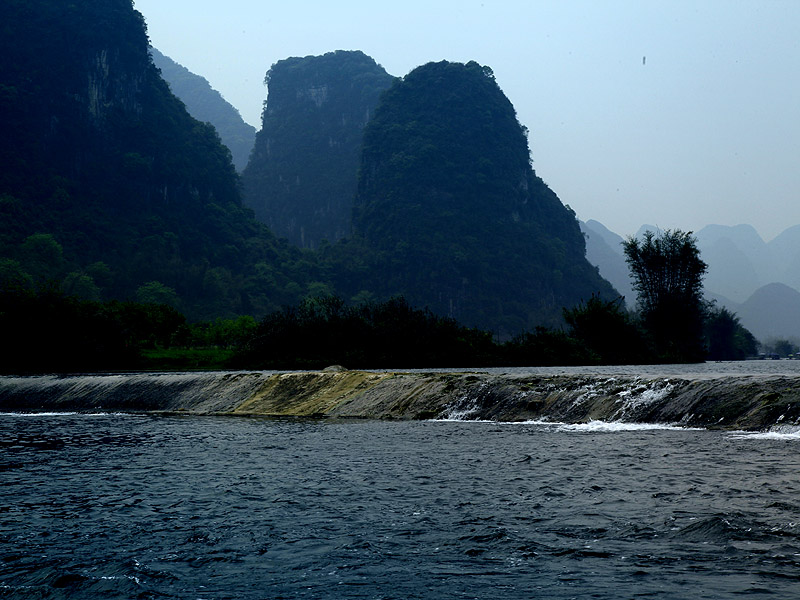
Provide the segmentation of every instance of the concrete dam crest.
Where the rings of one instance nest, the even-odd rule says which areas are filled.
[[[607,369],[557,369],[400,372],[352,371],[341,369],[306,372],[260,372],[135,373],[82,375],[0,376],[0,412],[141,412],[247,416],[383,419],[433,419],[583,423],[594,421],[675,424],[682,426],[737,430],[800,429],[800,373],[764,373],[662,374],[656,369]]]

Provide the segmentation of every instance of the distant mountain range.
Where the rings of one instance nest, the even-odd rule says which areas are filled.
[[[737,313],[743,325],[762,341],[777,338],[800,338],[800,229],[800,225],[789,228],[769,242],[765,242],[751,225],[727,226],[712,224],[695,233],[702,258],[709,266],[704,286],[707,297]],[[599,269],[600,273],[623,295],[630,306],[635,304],[636,295],[632,289],[622,249],[623,238],[596,221],[590,220],[580,224],[587,241],[587,259]],[[657,230],[653,225],[643,225],[635,235],[640,236],[645,230]]]

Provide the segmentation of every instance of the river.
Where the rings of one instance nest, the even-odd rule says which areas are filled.
[[[800,437],[796,430],[750,433],[619,423],[578,424],[352,420],[91,413],[11,414],[0,414],[0,598],[373,599],[522,598],[790,598],[800,590]]]

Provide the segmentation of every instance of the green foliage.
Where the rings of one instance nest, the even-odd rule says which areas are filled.
[[[192,118],[152,65],[143,19],[128,0],[81,2],[7,0],[0,4],[0,56],[0,115],[0,256],[17,261],[25,276],[38,285],[54,280],[83,298],[130,298],[153,280],[174,291],[178,298],[149,298],[181,306],[193,320],[251,312],[260,315],[301,299],[307,283],[322,280],[314,265],[300,272],[292,269],[300,259],[299,251],[279,242],[241,205],[239,183],[228,152],[213,127]],[[273,285],[260,285],[253,265],[267,263],[273,270]],[[301,290],[287,292],[289,282],[296,282]]]
[[[99,301],[101,297],[100,289],[89,274],[78,272],[71,272],[65,278],[62,285],[62,288],[65,294],[85,300]]]
[[[644,333],[624,308],[624,298],[620,297],[607,301],[593,295],[590,300],[571,309],[564,309],[564,318],[570,329],[570,337],[581,343],[594,359],[590,362],[602,364],[635,364],[652,360],[651,353]]]
[[[41,283],[51,280],[58,280],[63,274],[65,263],[62,247],[51,234],[35,234],[26,238],[19,248],[18,255],[20,263],[25,270],[36,282]]]
[[[712,303],[707,306],[705,321],[705,330],[708,352],[706,358],[710,360],[743,360],[749,356],[756,356],[758,352],[758,344],[754,336],[740,324],[738,316],[724,307],[718,307]]]
[[[646,232],[642,240],[631,237],[624,242],[624,250],[638,296],[638,305],[643,325],[653,341],[658,360],[668,362],[701,362],[705,356],[703,333],[704,310],[702,298],[702,280],[708,266],[702,260],[694,238],[689,232],[667,230],[657,235],[651,231]]]
[[[784,338],[777,338],[779,339],[772,340],[767,344],[767,348],[768,353],[776,355],[779,357],[783,358],[795,355],[800,351],[800,347],[796,344]]]
[[[228,349],[236,348],[246,343],[255,332],[257,325],[257,320],[247,314],[234,319],[228,319],[218,318],[214,321],[198,323],[191,326],[190,342],[193,347],[216,347]]]
[[[503,364],[514,366],[559,366],[595,364],[598,360],[597,355],[588,350],[579,340],[571,337],[562,331],[538,327],[532,332],[526,332],[518,335],[504,345],[503,352]]]
[[[13,284],[0,288],[0,327],[8,360],[0,366],[0,372],[10,373],[148,369],[173,370],[240,368],[316,369],[336,363],[355,368],[465,367],[611,364],[652,362],[657,358],[648,350],[651,343],[617,301],[606,302],[596,297],[565,312],[569,332],[539,327],[502,344],[492,340],[492,333],[464,327],[452,319],[435,316],[431,311],[415,309],[400,297],[383,303],[367,302],[352,306],[333,296],[308,298],[296,306],[271,313],[259,322],[248,316],[189,324],[177,310],[164,304],[111,301],[104,303],[66,296],[53,286],[34,289]],[[713,360],[735,360],[755,352],[754,340],[731,312],[710,308],[707,328]],[[775,347],[783,355],[797,350],[788,341]]]
[[[211,347],[187,347],[155,348],[142,350],[140,362],[142,369],[148,370],[171,371],[186,371],[219,370],[227,367],[233,355],[233,350],[213,346]]]
[[[227,367],[235,348],[249,339],[256,327],[255,319],[248,316],[189,325],[183,315],[173,308],[164,304],[111,301],[102,303],[65,295],[53,284],[36,289],[11,285],[0,287],[0,328],[3,332],[3,353],[6,358],[0,365],[1,373],[82,372],[111,370],[220,369]]]
[[[136,292],[136,298],[137,302],[145,304],[166,305],[174,308],[178,308],[179,299],[174,289],[168,287],[157,281],[150,281],[138,288]]]
[[[27,289],[33,287],[33,278],[23,269],[21,264],[16,260],[4,258],[0,258],[0,291],[12,289]]]
[[[414,309],[403,298],[394,298],[384,303],[347,307],[340,298],[330,297],[308,299],[296,307],[291,307],[267,316],[259,323],[251,340],[237,356],[235,364],[251,368],[306,368],[319,369],[336,363],[356,368],[402,368],[473,364],[482,365],[492,360],[494,350],[490,334],[461,326],[451,319],[439,317],[427,310]]]

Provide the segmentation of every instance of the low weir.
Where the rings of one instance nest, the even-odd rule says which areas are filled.
[[[678,424],[683,426],[743,430],[800,429],[800,374],[749,373],[671,374],[646,369],[599,372],[590,369],[482,371],[380,372],[366,371],[143,373],[56,376],[0,377],[0,412],[114,411],[195,414],[384,419],[438,419],[582,423],[594,420]]]

